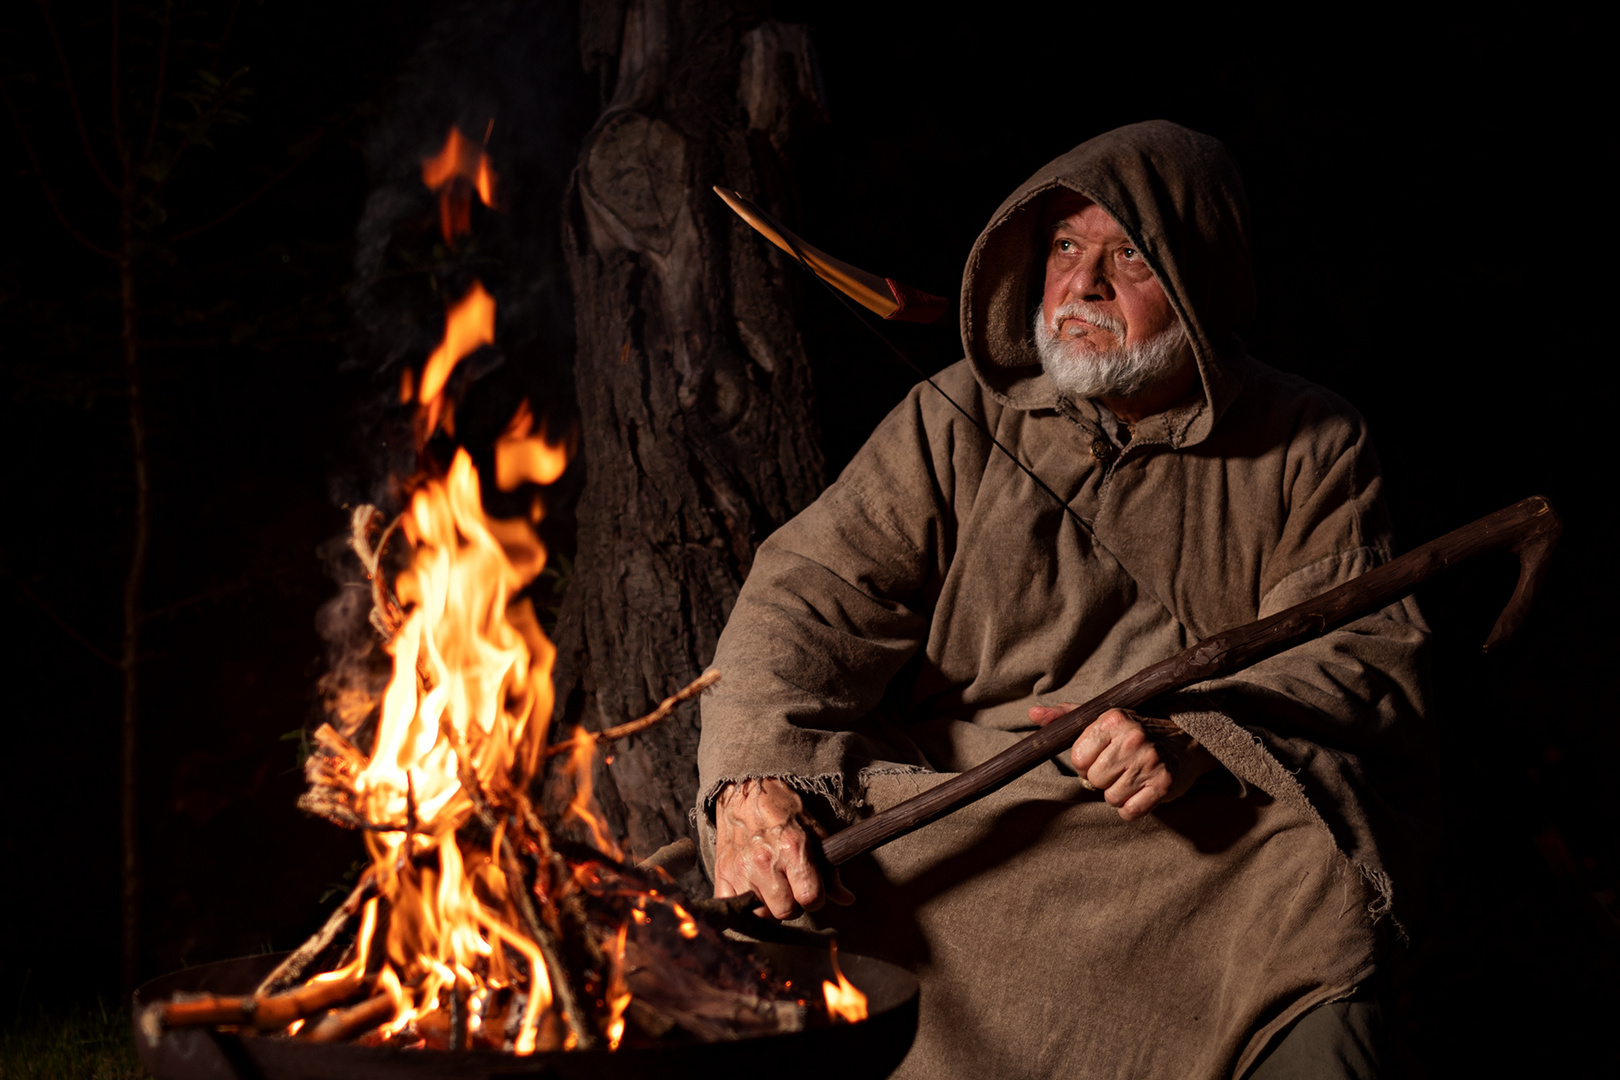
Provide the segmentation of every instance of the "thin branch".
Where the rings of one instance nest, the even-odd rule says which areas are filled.
[[[140,729],[139,678],[143,593],[151,534],[151,479],[139,347],[139,309],[136,296],[136,206],[137,176],[128,141],[122,128],[120,11],[116,0],[112,8],[112,87],[114,136],[120,163],[119,268],[121,328],[134,485],[132,538],[123,590],[123,699],[120,760],[120,824],[122,836],[122,931],[124,990],[130,992],[138,980],[140,961],[142,876],[140,851],[138,754]]]
[[[103,169],[91,145],[76,91],[76,86],[48,5],[41,2],[40,9],[49,33],[65,82],[65,87],[82,145],[94,173],[110,194],[117,195],[118,190]]]
[[[121,76],[121,9],[118,0],[112,0],[110,7],[111,21],[109,78],[112,134],[122,169],[124,182],[129,183],[132,164],[122,125]],[[114,194],[122,198],[121,188],[113,188]]]
[[[210,66],[210,71],[217,73],[219,61],[223,54],[224,48],[230,36],[241,4],[241,0],[235,0],[232,6],[219,41],[211,46],[215,54]]]
[[[166,79],[166,65],[171,34],[173,7],[172,0],[167,0],[164,6],[164,13],[154,91],[148,130],[139,155],[143,159],[148,155],[156,139]]]
[[[381,561],[389,539],[405,518],[403,514],[395,517],[383,530],[375,544],[371,543],[368,537],[370,529],[380,515],[374,506],[363,504],[354,509],[351,515],[351,535],[350,546],[361,562],[371,584],[373,603],[370,622],[385,639],[391,640],[403,623],[404,617],[395,599],[390,596]],[[456,735],[450,730],[447,737],[456,746]]]
[[[324,137],[323,131],[306,152],[268,180],[258,189],[224,212],[207,222],[169,237],[168,242],[173,243],[190,238],[208,230],[224,222],[265,194],[295,169],[309,159]]]
[[[172,152],[159,180],[149,195],[155,201],[163,194],[171,180],[177,175],[180,161],[184,155],[195,143],[189,129]],[[210,73],[216,73],[225,44],[228,39],[240,6],[240,0],[233,4],[224,30],[219,41],[213,45],[214,55],[209,68]],[[171,239],[182,239],[206,230],[237,211],[260,195],[289,171],[290,167],[264,187],[221,217]],[[210,111],[218,112],[218,95]],[[225,79],[227,87],[235,76]],[[154,126],[157,113],[154,109]]]
[[[74,227],[65,215],[45,179],[44,173],[18,111],[3,81],[0,81],[0,97],[4,98],[7,110],[11,116],[43,194],[55,217],[65,230],[77,243],[98,256],[116,262],[119,257],[116,253],[95,243]]]
[[[94,644],[81,634],[48,604],[36,594],[20,579],[13,578],[15,583],[20,591],[29,599],[55,624],[94,656],[115,669],[121,667],[120,662]]]
[[[148,622],[174,614],[187,608],[235,594],[250,588],[252,582],[248,580],[238,580],[164,605],[144,612],[142,616],[143,620]]]
[[[618,726],[589,734],[598,743],[609,742],[634,734],[651,727],[671,716],[678,704],[697,696],[720,679],[721,673],[717,670],[711,669],[675,694],[663,700],[655,710],[645,716]],[[572,739],[546,747],[546,756],[550,757],[569,752],[573,749],[575,743]]]

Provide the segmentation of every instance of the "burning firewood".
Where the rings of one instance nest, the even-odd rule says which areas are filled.
[[[397,1009],[397,1002],[389,994],[379,994],[353,1007],[329,1012],[317,1023],[297,1034],[313,1042],[336,1042],[347,1041],[378,1026],[393,1016]]]
[[[449,308],[444,340],[406,390],[415,399],[422,472],[405,484],[410,505],[389,523],[371,506],[353,512],[351,546],[371,582],[372,621],[394,663],[388,687],[369,710],[349,701],[316,731],[301,808],[362,834],[372,861],[353,891],[314,936],[244,997],[203,996],[155,1003],[142,1017],[142,1028],[154,1042],[167,1029],[207,1024],[317,1042],[349,1041],[397,1047],[486,1048],[522,1053],[686,1039],[719,1040],[800,1029],[829,1016],[821,996],[803,997],[676,894],[664,869],[630,867],[592,802],[591,776],[599,746],[658,724],[720,677],[710,671],[638,720],[596,733],[581,730],[547,746],[553,708],[552,647],[523,592],[541,573],[547,556],[534,527],[543,512],[537,497],[528,516],[503,520],[485,513],[478,471],[463,448],[441,470],[425,449],[453,413],[445,392],[452,369],[471,352],[494,341],[494,301],[477,282]],[[424,178],[445,201],[441,220],[449,243],[465,229],[473,193],[487,203],[494,179],[480,146],[455,133],[441,155],[424,164]],[[565,450],[547,441],[525,401],[495,446],[494,477],[502,490],[552,483],[566,466]],[[574,791],[566,805],[539,810],[529,795],[553,768]]]
[[[268,1032],[284,1028],[296,1021],[351,999],[361,991],[364,980],[358,973],[323,982],[307,984],[293,991],[269,996],[230,996],[200,995],[155,1006],[157,1021],[165,1028],[201,1025],[251,1026]]]
[[[377,880],[373,871],[368,868],[350,895],[333,913],[320,930],[297,950],[292,953],[263,980],[255,991],[255,996],[260,998],[276,993],[297,982],[313,962],[330,949],[340,934],[344,933],[360,914],[365,905],[376,893]]]

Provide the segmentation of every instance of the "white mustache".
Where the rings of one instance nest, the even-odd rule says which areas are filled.
[[[1051,323],[1054,333],[1060,333],[1063,321],[1068,318],[1080,319],[1094,327],[1117,335],[1124,332],[1125,327],[1123,322],[1102,312],[1094,306],[1082,301],[1071,301],[1065,303],[1055,312]]]
[[[1046,320],[1042,309],[1034,311],[1032,321],[1035,347],[1044,371],[1060,391],[1072,398],[1127,397],[1173,374],[1187,343],[1186,333],[1179,322],[1151,338],[1128,345],[1081,345],[1089,333],[1071,335],[1057,333]],[[1120,327],[1120,323],[1081,301],[1064,304],[1055,314],[1054,323],[1066,318],[1079,318],[1101,329]],[[1114,333],[1123,337],[1122,329],[1110,329]]]

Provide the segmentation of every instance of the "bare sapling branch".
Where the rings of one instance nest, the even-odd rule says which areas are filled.
[[[600,744],[617,740],[643,731],[667,719],[674,714],[676,706],[697,696],[720,680],[721,672],[711,669],[673,695],[664,699],[653,711],[635,720],[611,728],[585,734]],[[550,757],[569,752],[574,748],[570,740],[548,746],[545,756]]]

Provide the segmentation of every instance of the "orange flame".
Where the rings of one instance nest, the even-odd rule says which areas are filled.
[[[629,922],[624,922],[619,928],[610,957],[611,967],[609,982],[605,995],[609,1011],[606,1032],[610,1050],[616,1050],[621,1043],[626,1025],[624,1015],[632,999],[625,980],[624,961],[628,941]]]
[[[497,486],[504,491],[510,491],[525,482],[545,485],[554,482],[566,468],[567,456],[563,447],[547,443],[543,433],[531,434],[534,422],[529,405],[525,399],[497,442],[495,449],[495,473]]]
[[[441,232],[447,244],[453,246],[455,238],[470,232],[470,191],[476,191],[483,205],[494,206],[495,176],[483,148],[469,140],[458,128],[451,126],[444,146],[438,154],[423,160],[422,175],[424,184],[439,196]]]
[[[412,566],[400,574],[394,587],[409,614],[389,647],[395,660],[371,759],[356,779],[356,789],[375,823],[403,823],[407,812],[407,787],[414,791],[415,813],[421,828],[464,818],[472,810],[457,775],[459,754],[484,784],[510,781],[524,786],[532,776],[552,703],[550,672],[554,649],[539,632],[527,600],[509,610],[508,601],[538,574],[545,552],[531,529],[508,530],[484,516],[477,473],[466,450],[457,451],[446,479],[427,482],[414,496],[401,527],[416,552]],[[503,542],[526,546],[520,566],[509,557]],[[399,846],[402,834],[372,833]]]
[[[867,997],[847,980],[839,968],[837,961],[837,946],[835,940],[831,947],[831,964],[838,983],[823,980],[823,990],[827,1009],[830,1017],[852,1023],[863,1021],[868,1017]]]
[[[435,407],[451,374],[458,363],[481,346],[494,343],[495,302],[479,281],[475,281],[464,297],[448,309],[444,338],[426,362],[418,391],[418,399],[421,405],[430,409]]]
[[[565,816],[578,819],[589,829],[597,848],[622,861],[623,854],[609,832],[606,825],[593,810],[593,771],[596,743],[590,734],[581,727],[576,728],[570,742],[572,748],[566,770],[575,782],[575,795],[567,808]]]
[[[679,933],[685,938],[689,940],[697,937],[699,931],[694,920],[688,911],[677,902],[672,901],[671,905],[673,912],[679,920]]]
[[[551,978],[538,946],[524,933],[500,864],[501,830],[473,866],[465,865],[456,832],[475,809],[462,777],[474,778],[486,790],[525,789],[537,770],[554,699],[550,671],[555,649],[540,631],[529,601],[514,598],[544,567],[545,551],[528,522],[491,519],[483,512],[479,480],[469,454],[460,450],[443,479],[430,479],[416,491],[400,526],[413,550],[411,565],[394,581],[405,619],[389,645],[395,669],[383,699],[372,756],[353,782],[365,818],[378,829],[365,833],[382,892],[392,908],[386,935],[386,963],[378,984],[396,1003],[395,1017],[378,1031],[383,1039],[442,1006],[446,993],[478,999],[527,975],[528,994],[512,1049],[521,1054],[535,1050],[541,1015],[552,1006]],[[528,969],[511,970],[507,949]]]
[[[449,308],[444,338],[430,357],[414,390],[422,408],[421,433],[423,439],[437,428],[445,406],[440,395],[456,365],[480,346],[494,343],[495,302],[477,280],[464,297]],[[441,230],[446,243],[453,247],[455,238],[470,232],[470,192],[475,189],[485,205],[492,205],[495,177],[484,150],[466,138],[458,128],[451,127],[441,153],[422,161],[423,182],[439,196]],[[402,400],[409,400],[413,389],[410,372],[402,374]]]

